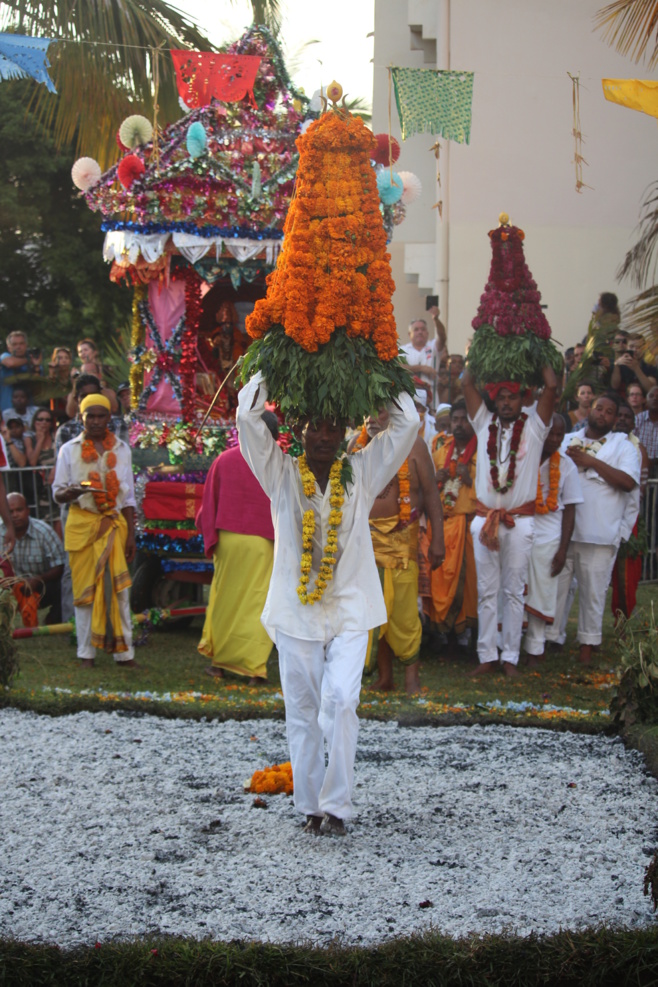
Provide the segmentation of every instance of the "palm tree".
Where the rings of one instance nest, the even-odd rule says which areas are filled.
[[[628,328],[642,332],[647,336],[650,349],[658,357],[658,287],[655,283],[656,265],[658,257],[658,181],[649,186],[642,203],[636,243],[628,252],[617,273],[619,279],[628,278],[639,293],[629,302],[625,320]],[[615,0],[599,11],[595,18],[595,28],[604,31],[604,39],[620,54],[627,55],[637,63],[645,61],[648,68],[654,68],[658,63],[658,0]]]
[[[141,113],[152,119],[157,99],[158,121],[163,126],[180,116],[173,64],[165,51],[171,48],[188,48],[204,51],[216,50],[190,18],[163,0],[3,0],[0,30],[63,40],[50,47],[51,74],[59,95],[50,94],[42,85],[32,87],[30,108],[54,137],[58,147],[75,146],[76,152],[96,157],[104,170],[117,156],[115,137],[118,125],[128,114]],[[276,32],[281,26],[281,0],[251,0],[255,23],[264,23]]]

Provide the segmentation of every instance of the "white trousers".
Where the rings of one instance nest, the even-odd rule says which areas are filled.
[[[277,631],[276,640],[286,715],[286,730],[292,767],[295,807],[305,815],[320,815],[328,813],[347,820],[352,814],[352,795],[358,727],[357,710],[368,641],[368,632],[351,632],[340,634],[327,642],[298,639]],[[328,759],[325,763],[325,743]]]
[[[564,584],[559,583],[560,577],[558,575],[558,595],[556,605],[556,612],[553,624],[546,628],[546,641],[555,642],[561,645],[565,643],[567,634],[566,632],[567,624],[573,603],[578,585],[573,571],[571,581],[566,590],[564,588]]]
[[[74,607],[75,616],[77,643],[77,654],[80,659],[93,659],[95,655],[95,649],[91,642],[92,632],[92,614],[93,606]],[[132,625],[129,598],[129,588],[118,592],[117,597],[123,636],[128,646],[128,651],[113,654],[115,661],[119,663],[134,659],[134,649],[132,643]]]
[[[538,656],[544,654],[547,629],[553,625],[536,615],[540,613],[545,617],[552,617],[555,622],[557,604],[558,578],[551,576],[552,561],[559,548],[560,539],[540,545],[533,544],[528,573],[528,593],[525,605],[527,609],[527,628],[523,644],[527,655]]]
[[[592,645],[600,645],[602,638],[602,624],[607,592],[618,548],[613,545],[599,545],[588,543],[572,542],[569,549],[565,566],[558,578],[558,597],[556,618],[554,626],[559,624],[567,606],[569,592],[574,574],[578,584],[579,602],[577,639],[579,644]]]
[[[475,517],[471,524],[477,576],[479,633],[477,647],[478,656],[481,663],[497,661],[498,591],[502,588],[503,599],[502,610],[502,638],[501,661],[518,665],[524,613],[524,594],[533,535],[534,518],[524,516],[515,518],[515,527],[507,528],[502,523],[499,527],[500,550],[496,552],[488,550],[479,540],[479,535],[485,521],[483,517]]]

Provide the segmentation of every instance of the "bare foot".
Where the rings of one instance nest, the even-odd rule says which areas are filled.
[[[209,666],[204,669],[204,673],[212,677],[223,679],[225,676],[223,669],[213,666]]]
[[[395,691],[395,685],[394,681],[382,680],[378,678],[374,683],[368,688],[373,691]]]
[[[419,662],[417,661],[405,668],[405,687],[407,695],[416,695],[420,693],[421,689],[419,674]]]
[[[498,661],[491,661],[489,662],[480,663],[475,669],[470,672],[470,677],[478,677],[492,673],[498,668]]]
[[[549,650],[555,652],[562,652],[564,645],[556,641],[549,641],[548,644]]]
[[[248,684],[251,686],[256,686],[260,685],[267,684],[267,677],[252,676],[249,680]]]
[[[579,659],[581,663],[586,664],[590,664],[592,655],[592,646],[590,645],[581,644],[580,646]]]
[[[545,654],[543,653],[540,655],[528,655],[527,667],[532,668],[540,668],[545,658]]]
[[[130,669],[139,667],[137,662],[133,659],[130,660],[117,662],[115,663],[122,668],[128,668]]]
[[[95,659],[88,658],[84,659],[81,659],[81,663],[80,663],[82,668],[93,668],[95,663],[94,660]]]
[[[510,662],[505,661],[501,663],[506,676],[511,678],[519,675],[518,669],[516,665]]]

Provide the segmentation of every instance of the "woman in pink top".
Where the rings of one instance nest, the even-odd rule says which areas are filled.
[[[239,447],[224,451],[213,464],[206,479],[202,504],[195,523],[203,536],[205,555],[214,561],[214,572],[201,640],[198,646],[200,653],[212,658],[206,673],[221,678],[226,670],[248,677],[251,685],[266,680],[266,665],[273,644],[260,621],[272,573],[274,533],[269,500],[242,456]],[[266,411],[263,418],[275,438],[279,435],[276,415]]]

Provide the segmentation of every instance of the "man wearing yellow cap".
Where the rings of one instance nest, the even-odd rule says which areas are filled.
[[[69,554],[72,575],[78,651],[83,666],[90,667],[94,665],[95,647],[114,653],[115,661],[126,667],[135,666],[128,592],[131,583],[128,566],[135,556],[134,514],[135,502],[130,448],[109,431],[110,403],[103,394],[90,394],[80,402],[84,431],[61,447],[57,460],[53,490],[56,502],[71,505],[65,531],[65,547]]]

